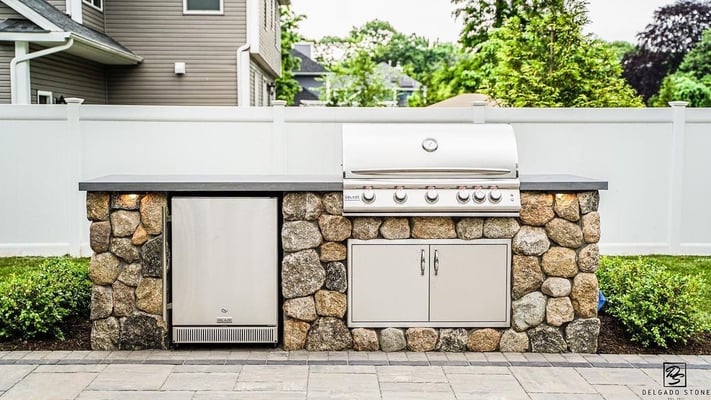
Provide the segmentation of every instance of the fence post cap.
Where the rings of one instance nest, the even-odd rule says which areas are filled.
[[[690,102],[682,101],[672,101],[668,103],[671,107],[687,107],[689,103]]]

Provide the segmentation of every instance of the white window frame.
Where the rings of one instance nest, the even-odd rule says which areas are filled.
[[[220,3],[220,10],[188,10],[188,0],[183,0],[183,14],[186,15],[224,15],[224,0],[220,0],[219,5]]]
[[[41,105],[48,104],[54,104],[54,101],[53,92],[49,91],[39,90],[37,92],[37,103],[38,105],[43,104]],[[40,100],[41,97],[45,97],[49,99],[47,103],[41,103]]]
[[[103,8],[104,0],[82,0],[83,3],[86,4],[95,9],[103,12]],[[101,5],[97,6],[95,3],[97,2]]]

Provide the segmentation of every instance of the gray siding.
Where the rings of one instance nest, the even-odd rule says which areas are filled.
[[[257,63],[251,61],[250,66],[250,106],[270,106],[271,102],[270,95],[267,88],[267,84],[274,82]]]
[[[104,21],[104,16],[103,12],[98,10],[90,5],[82,2],[82,11],[83,25],[100,32],[105,32]]]
[[[52,5],[56,8],[65,13],[66,13],[66,0],[44,0],[48,3]]]
[[[14,19],[25,19],[25,18],[3,3],[0,3],[0,20],[5,19],[11,18]]]
[[[14,43],[0,42],[0,104],[11,104],[10,72],[10,62],[14,56]]]
[[[260,10],[259,55],[265,68],[273,70],[275,73],[269,73],[270,76],[277,76],[281,74],[281,53],[279,39],[280,35],[279,14],[279,9],[277,0],[260,0]]]
[[[54,98],[65,97],[77,97],[85,99],[85,104],[106,104],[107,95],[104,69],[102,65],[67,54],[59,53],[32,60],[30,65],[32,98],[33,103],[37,103],[37,90],[51,91]],[[36,51],[42,49],[31,45],[31,51]]]
[[[105,32],[145,59],[139,66],[111,68],[109,74],[109,103],[114,104],[164,104],[187,105],[237,105],[236,50],[246,42],[246,0],[224,0],[224,15],[183,15],[182,0],[110,0],[104,4]],[[174,72],[174,62],[186,62],[187,74],[177,77]]]

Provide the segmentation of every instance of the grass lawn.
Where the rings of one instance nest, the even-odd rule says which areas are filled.
[[[19,274],[26,271],[38,268],[42,263],[48,259],[48,257],[0,257],[0,280],[3,280],[7,276],[14,274]],[[73,258],[66,256],[61,258],[72,259],[84,263],[88,266],[89,258]]]

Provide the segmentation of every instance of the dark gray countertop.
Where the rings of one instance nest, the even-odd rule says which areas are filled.
[[[301,191],[342,191],[342,176],[326,175],[320,176],[316,175],[112,175],[79,182],[79,190],[94,192],[214,192],[278,192]],[[521,175],[521,191],[581,191],[608,190],[608,181],[593,179],[571,175]]]

